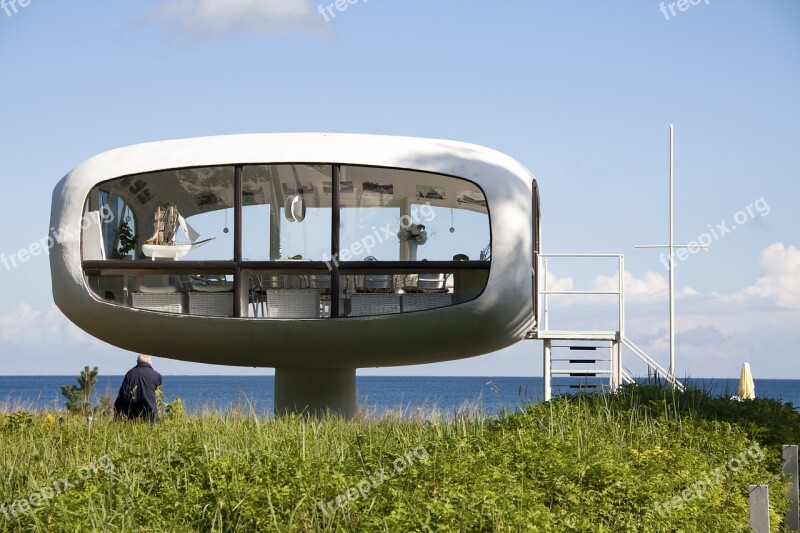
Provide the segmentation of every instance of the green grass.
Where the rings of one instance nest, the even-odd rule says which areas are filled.
[[[738,403],[693,390],[681,394],[653,385],[629,388],[617,395],[582,396],[529,406],[525,412],[490,418],[476,414],[426,420],[388,418],[347,421],[335,418],[312,420],[300,418],[263,419],[247,413],[209,414],[165,420],[156,425],[116,422],[99,416],[89,425],[84,418],[61,415],[5,413],[0,420],[0,504],[10,505],[66,478],[74,485],[28,511],[0,517],[1,531],[256,531],[430,531],[733,531],[748,524],[747,484],[769,482],[775,532],[785,508],[785,484],[780,477],[780,444],[800,442],[800,421],[790,406],[767,400]],[[393,477],[381,483],[376,473],[382,468]],[[665,510],[663,506],[677,497],[681,504]],[[747,459],[732,470],[727,465],[735,459]],[[689,501],[679,500],[686,488],[693,494]],[[392,464],[406,467],[397,473]]]

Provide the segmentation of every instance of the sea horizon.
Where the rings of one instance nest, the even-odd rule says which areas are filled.
[[[357,400],[360,408],[377,414],[439,411],[445,413],[470,410],[493,414],[516,411],[543,399],[543,378],[539,376],[381,376],[369,375],[356,377]],[[224,412],[247,407],[259,413],[271,413],[273,409],[274,375],[164,375],[164,399],[168,402],[180,397],[189,412],[216,411]],[[64,399],[61,395],[61,385],[76,384],[76,375],[20,375],[16,376],[0,376],[0,409],[54,410],[63,408]],[[779,379],[755,378],[756,396],[770,398],[800,406],[800,379]],[[688,385],[715,395],[734,396],[738,389],[738,378],[691,378],[684,381]],[[92,397],[96,403],[103,394],[115,397],[123,378],[122,374],[99,376]],[[576,392],[575,381],[568,378],[554,379],[553,394]],[[597,384],[596,390],[608,390],[606,381],[596,380],[588,384]],[[639,383],[647,382],[649,378],[636,378]]]

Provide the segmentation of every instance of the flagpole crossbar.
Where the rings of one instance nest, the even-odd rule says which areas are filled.
[[[692,244],[679,245],[675,244],[677,245],[672,245],[673,248],[687,248],[691,249],[698,248],[706,249],[710,247],[708,245]],[[669,248],[671,245],[665,244],[663,245],[635,245],[634,248]]]

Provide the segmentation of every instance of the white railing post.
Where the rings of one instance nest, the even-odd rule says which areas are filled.
[[[784,522],[787,531],[791,531],[796,532],[800,531],[800,518],[798,484],[798,445],[783,445],[782,451],[783,461],[783,472],[788,474],[790,483],[789,487],[788,496],[790,503],[790,507],[785,517]]]
[[[769,490],[768,485],[749,485],[749,505],[750,517],[749,524],[752,532],[757,533],[769,533],[770,529],[769,514]]]
[[[549,316],[548,303],[547,280],[547,260],[546,258],[542,260],[544,276],[542,281],[544,289],[542,293],[543,305],[543,320],[544,330],[549,330]]]
[[[611,393],[615,393],[618,385],[616,382],[616,342],[612,341],[610,349],[610,358],[611,362],[610,366],[609,383],[609,388]]]
[[[619,338],[612,342],[611,357],[612,355],[612,389],[615,393],[619,391],[622,385],[621,352],[621,339]]]
[[[543,370],[544,382],[543,387],[544,401],[547,402],[552,399],[552,386],[551,382],[552,378],[551,369],[551,339],[543,339]]]

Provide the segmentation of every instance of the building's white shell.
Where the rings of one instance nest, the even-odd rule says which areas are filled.
[[[533,326],[532,287],[532,264],[534,229],[534,178],[525,168],[504,154],[476,145],[448,141],[398,137],[339,134],[255,134],[166,141],[120,148],[96,156],[78,166],[59,182],[53,194],[51,225],[62,237],[50,253],[54,301],[70,320],[90,334],[122,348],[182,360],[231,365],[294,368],[345,368],[418,364],[462,358],[495,351],[521,340]],[[100,182],[127,175],[186,167],[293,162],[313,162],[387,167],[427,171],[463,178],[480,185],[489,205],[492,243],[491,268],[485,292],[475,300],[449,307],[414,313],[337,319],[267,320],[170,315],[122,307],[98,300],[87,287],[81,263],[80,228],[87,194]]]

